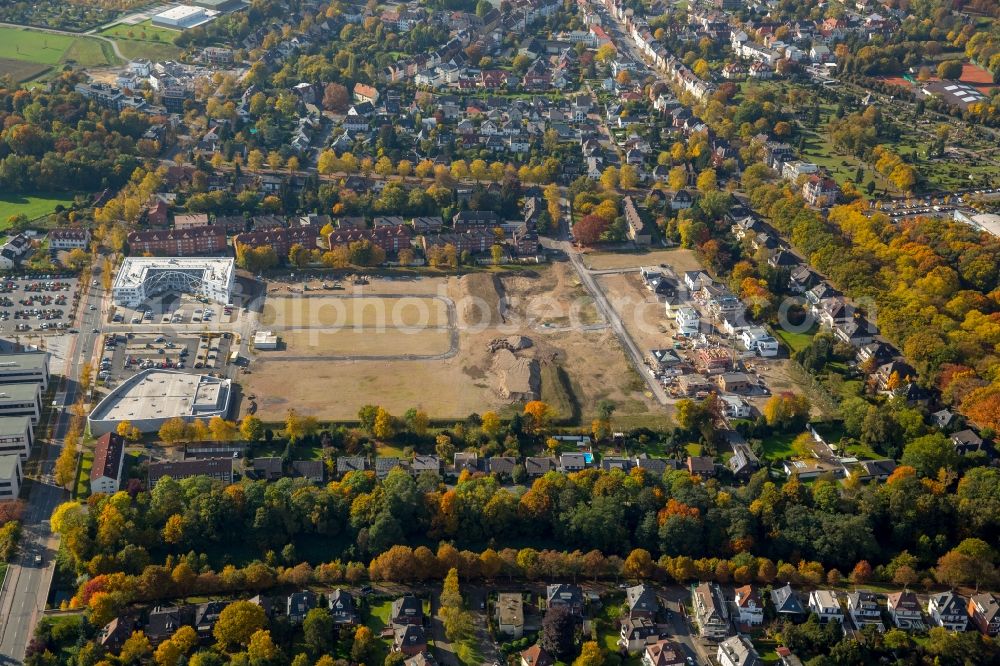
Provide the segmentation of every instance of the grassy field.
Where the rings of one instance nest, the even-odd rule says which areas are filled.
[[[180,32],[153,26],[149,20],[135,25],[116,24],[98,33],[115,40],[124,56],[130,59],[170,60],[176,59],[183,50],[173,44],[174,39]]]
[[[552,407],[559,420],[574,421],[579,420],[580,410],[578,402],[573,392],[570,380],[564,371],[557,365],[550,363],[541,365],[541,398]]]
[[[54,66],[64,63],[71,63],[83,67],[106,66],[117,63],[109,46],[93,38],[44,33],[22,28],[0,27],[0,59],[8,59],[48,66]]]
[[[789,349],[792,355],[803,349],[810,344],[816,332],[815,328],[803,333],[798,333],[786,331],[776,326],[775,331],[777,336]]]
[[[52,213],[57,205],[69,206],[74,202],[71,195],[56,193],[40,193],[28,195],[0,193],[0,230],[7,227],[7,221],[10,217],[22,214],[31,220]]]
[[[49,65],[42,64],[23,61],[10,58],[0,58],[0,76],[7,75],[11,75],[17,83],[31,80],[41,75],[50,69]]]
[[[90,473],[93,466],[94,458],[93,451],[85,450],[83,454],[82,461],[79,468],[79,473],[76,480],[75,489],[75,497],[82,498],[89,496],[90,492]]]

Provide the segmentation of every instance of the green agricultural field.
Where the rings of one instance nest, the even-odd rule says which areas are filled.
[[[117,24],[102,30],[99,34],[114,39],[123,55],[130,59],[171,60],[179,57],[183,50],[173,44],[173,41],[181,32],[153,26],[148,20],[135,25]]]
[[[49,70],[50,66],[42,64],[28,62],[7,58],[0,58],[0,76],[11,75],[16,82],[23,82],[28,81],[37,77]]]
[[[23,28],[0,27],[0,59],[6,59],[52,67],[65,63],[69,63],[82,67],[107,66],[118,62],[110,52],[110,46],[92,38],[55,34],[50,34]]]
[[[62,205],[67,208],[74,203],[73,195],[60,193],[39,193],[27,195],[0,193],[0,230],[8,227],[8,219],[14,216],[24,214],[30,221],[54,212],[56,205]]]

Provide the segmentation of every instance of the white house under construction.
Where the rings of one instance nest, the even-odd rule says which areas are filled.
[[[207,298],[224,305],[230,302],[234,280],[234,259],[230,257],[126,257],[113,284],[113,298],[117,305],[134,308],[148,298],[167,292],[181,292]]]

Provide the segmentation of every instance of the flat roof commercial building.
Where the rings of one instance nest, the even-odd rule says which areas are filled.
[[[192,28],[212,21],[220,12],[189,5],[178,5],[153,16],[151,22],[153,26],[182,30]]]
[[[128,421],[142,432],[156,432],[167,420],[177,417],[190,421],[218,416],[225,417],[228,411],[231,397],[231,380],[177,371],[150,369],[139,373],[120,384],[99,403],[90,414],[89,421],[92,433],[98,435],[115,431],[120,421]]]
[[[253,345],[256,350],[273,350],[278,348],[278,336],[270,331],[258,331],[254,334],[253,341]]]
[[[0,384],[11,384],[34,383],[41,385],[42,392],[48,389],[49,378],[49,353],[40,351],[16,352],[4,354],[0,354]]]
[[[37,425],[40,419],[41,411],[41,386],[37,384],[1,384],[0,389],[0,417],[28,417],[33,425]]]
[[[242,8],[245,4],[240,0],[192,0],[191,4],[203,8],[220,12],[224,12],[236,10]]]
[[[956,81],[934,81],[925,84],[921,91],[925,96],[937,97],[941,99],[947,104],[966,111],[971,105],[984,102],[988,99],[980,90],[968,84]]]
[[[0,501],[12,501],[18,498],[23,476],[20,456],[15,454],[6,455],[0,456]]]
[[[207,298],[221,304],[230,303],[235,274],[233,257],[171,257],[167,258],[145,257],[127,257],[113,282],[113,296],[116,304],[127,307],[136,307],[149,297],[168,292],[181,292]]]
[[[33,430],[31,418],[27,416],[13,416],[0,418],[0,455],[7,455],[17,453],[24,460],[28,459],[33,441]]]

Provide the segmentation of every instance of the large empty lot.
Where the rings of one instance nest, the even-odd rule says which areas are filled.
[[[584,255],[583,260],[585,265],[593,271],[624,269],[638,269],[642,267],[664,264],[671,266],[678,275],[682,276],[685,271],[702,270],[701,263],[690,249],[674,248],[627,253],[592,252]]]
[[[372,328],[421,328],[445,326],[448,322],[448,300],[432,295],[411,295],[309,294],[271,297],[266,301],[260,320],[263,326],[281,328],[287,327]]]
[[[642,392],[642,383],[627,362],[614,334],[606,327],[568,264],[559,264],[513,272],[479,272],[457,277],[425,277],[408,280],[374,279],[370,284],[333,292],[298,294],[292,287],[271,288],[262,315],[261,328],[271,328],[282,337],[283,347],[276,351],[260,351],[253,356],[251,373],[243,378],[248,393],[256,394],[262,419],[280,421],[291,407],[326,420],[353,420],[362,404],[380,404],[396,415],[417,406],[434,418],[453,419],[492,409],[503,411],[519,409],[518,402],[500,397],[489,344],[494,339],[515,336],[529,337],[532,346],[515,353],[538,364],[541,397],[555,406],[561,417],[588,423],[601,399],[611,399],[617,406],[616,418],[623,423],[648,423],[665,418],[664,411]]]

